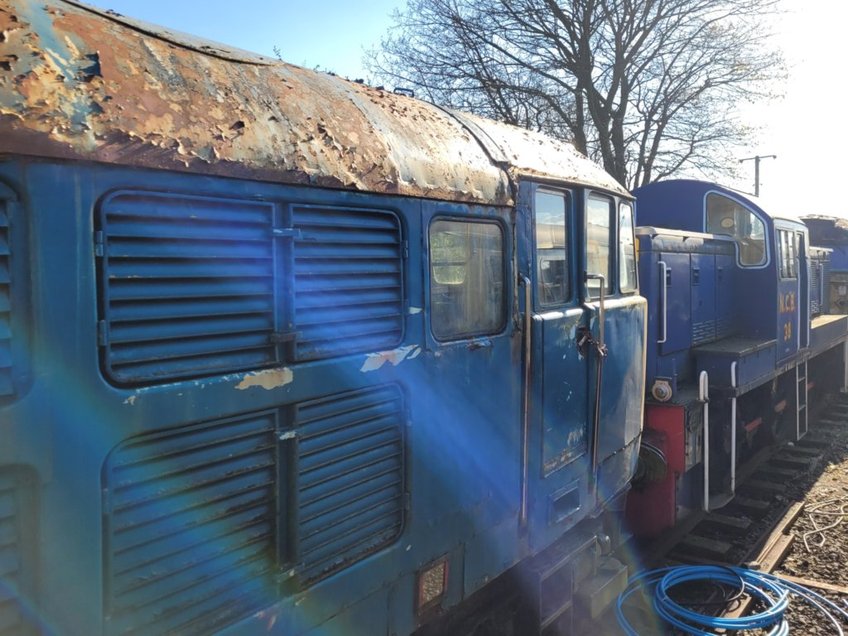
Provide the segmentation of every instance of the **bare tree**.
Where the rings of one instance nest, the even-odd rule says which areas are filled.
[[[625,185],[633,188],[690,168],[709,174],[729,174],[737,163],[727,159],[732,149],[748,140],[752,131],[736,119],[736,108],[741,102],[773,97],[771,89],[785,73],[780,53],[771,46],[768,17],[776,12],[776,0],[498,0],[407,0],[406,9],[395,14],[393,27],[368,66],[383,82],[415,88],[422,97],[438,104],[471,111],[572,141],[578,149],[594,158]]]

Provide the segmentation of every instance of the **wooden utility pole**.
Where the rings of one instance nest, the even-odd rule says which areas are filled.
[[[739,162],[741,163],[752,160],[755,162],[755,190],[754,195],[759,198],[760,184],[760,162],[762,159],[773,158],[777,159],[777,155],[763,155],[765,156],[755,155],[757,156],[746,158],[740,159]]]

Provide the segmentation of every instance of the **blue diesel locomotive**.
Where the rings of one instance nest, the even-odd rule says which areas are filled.
[[[643,412],[647,304],[637,290],[632,196],[568,145],[519,129],[167,31],[65,0],[0,0],[0,582],[0,632],[82,634],[242,633],[402,635],[423,627],[446,634],[473,594],[508,572],[525,596],[523,616],[534,630],[567,631],[575,607],[596,614],[626,580],[626,570],[611,557],[638,454]]]
[[[748,198],[710,182],[674,180],[652,184],[636,190],[641,293],[649,300],[648,343],[646,382],[648,390],[641,455],[643,463],[628,500],[628,518],[632,529],[639,535],[655,536],[693,510],[712,510],[726,505],[735,495],[738,467],[748,457],[779,440],[797,440],[807,433],[813,407],[824,402],[818,397],[846,389],[845,344],[848,333],[848,317],[830,309],[830,249],[810,246],[808,228],[800,220],[771,216]]]

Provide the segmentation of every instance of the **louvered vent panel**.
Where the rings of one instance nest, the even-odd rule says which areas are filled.
[[[715,337],[715,325],[714,321],[702,321],[700,322],[693,322],[692,327],[692,341],[693,345],[703,344],[704,343],[713,341]]]
[[[293,224],[302,234],[295,242],[295,324],[298,335],[296,342],[296,358],[301,359],[315,359],[359,351],[369,351],[398,345],[402,335],[402,249],[398,219],[392,214],[379,211],[305,207],[293,208]]]
[[[103,263],[105,292],[103,301],[107,373],[116,381],[129,384],[254,368],[276,361],[276,348],[270,343],[274,327],[274,269],[272,233],[273,207],[266,203],[140,193],[122,193],[109,198],[103,207],[101,217],[104,245]]]
[[[821,312],[821,307],[822,269],[817,262],[813,262],[811,283],[810,288],[810,306],[811,316],[818,316]]]
[[[831,278],[831,262],[829,256],[821,263],[820,289],[819,293],[820,303],[820,313],[833,313],[834,309],[830,305],[829,294],[830,296]]]
[[[274,601],[276,485],[275,442],[276,415],[265,413],[242,418],[188,427],[167,434],[146,436],[128,442],[112,453],[106,465],[105,504],[107,519],[107,559],[106,588],[108,633],[181,634],[209,633]]]
[[[298,543],[302,578],[310,581],[347,566],[396,539],[402,529],[404,518],[404,502],[403,407],[401,395],[393,386],[298,405],[297,417],[299,490],[298,499]]]
[[[12,359],[12,344],[11,313],[12,307],[11,278],[9,216],[8,203],[0,198],[0,397],[14,394]]]
[[[19,492],[15,480],[7,475],[0,475],[0,635],[9,636],[24,633],[26,626],[20,598],[24,581],[22,540],[20,527]]]

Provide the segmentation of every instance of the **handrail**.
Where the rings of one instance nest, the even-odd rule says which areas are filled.
[[[703,507],[704,511],[709,511],[710,507],[709,488],[710,449],[709,440],[709,409],[708,392],[709,384],[708,373],[702,370],[699,377],[699,400],[703,403],[704,431],[704,470],[704,494]]]
[[[587,273],[585,277],[587,281],[590,280],[596,280],[600,281],[599,296],[598,300],[599,304],[598,310],[599,314],[599,335],[597,345],[600,349],[604,347],[605,302],[605,294],[606,280],[604,275],[600,274],[589,274]],[[584,308],[591,309],[591,306],[584,302]]]
[[[731,474],[731,495],[735,495],[736,477],[736,462],[737,442],[736,438],[737,420],[737,398],[735,394],[735,390],[738,386],[737,375],[737,361],[733,361],[730,368],[731,386],[734,390],[734,395],[731,399]]]
[[[521,471],[522,477],[519,524],[521,528],[526,527],[528,519],[529,482],[529,441],[530,419],[530,394],[532,342],[532,289],[530,279],[526,276],[522,276],[521,281],[525,289],[524,338],[524,366],[522,414],[522,438]]]
[[[661,271],[660,280],[660,289],[662,310],[662,319],[661,323],[662,327],[662,337],[656,341],[658,344],[662,344],[667,341],[668,311],[667,285],[668,267],[667,263],[663,261],[659,261],[660,271]]]
[[[592,466],[592,473],[593,483],[597,483],[595,478],[598,461],[598,449],[600,436],[601,406],[603,371],[603,363],[607,353],[604,337],[605,331],[605,295],[606,281],[605,276],[598,274],[590,274],[586,273],[586,280],[598,280],[600,284],[598,302],[598,311],[599,335],[595,345],[598,358],[597,362],[593,425]],[[592,307],[588,303],[584,303],[584,308],[591,311]]]

